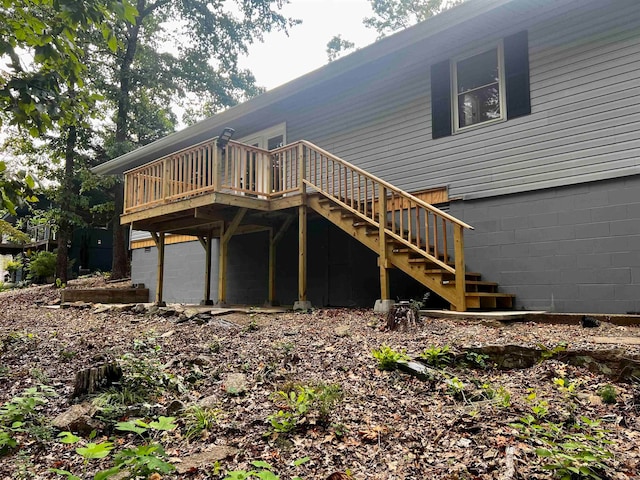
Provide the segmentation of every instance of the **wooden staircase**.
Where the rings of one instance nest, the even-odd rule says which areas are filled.
[[[385,248],[389,265],[399,269],[450,303],[452,308],[456,309],[458,300],[457,295],[455,274],[443,268],[428,258],[417,253],[414,249],[407,247],[401,242],[394,238],[387,238]],[[308,198],[308,206],[361,243],[378,254],[380,247],[378,227],[356,215],[322,194],[311,194]],[[498,292],[498,284],[494,282],[482,281],[480,273],[470,272],[465,272],[465,287],[466,309],[508,309],[513,308],[514,295]],[[454,267],[454,263],[449,261],[447,265]],[[443,255],[439,255],[439,260],[444,261]]]

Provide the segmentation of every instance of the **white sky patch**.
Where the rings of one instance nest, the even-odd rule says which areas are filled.
[[[296,26],[291,29],[288,38],[283,32],[275,32],[265,35],[263,43],[257,43],[249,47],[249,55],[240,61],[240,67],[250,69],[255,76],[258,85],[271,89],[321,67],[327,63],[326,44],[335,35],[341,34],[342,38],[354,42],[357,48],[362,48],[375,41],[377,34],[374,30],[365,28],[362,22],[363,18],[373,15],[368,0],[291,0],[291,4],[285,5],[282,12],[285,16],[302,20],[302,24]]]

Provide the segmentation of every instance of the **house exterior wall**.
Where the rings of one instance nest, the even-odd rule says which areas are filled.
[[[559,10],[538,9],[536,2],[518,2],[519,8],[531,8],[524,22],[509,22],[511,11],[494,12],[492,21],[501,26],[488,33],[464,29],[468,42],[464,48],[453,48],[459,41],[436,47],[409,50],[405,55],[381,62],[369,72],[361,72],[351,89],[342,88],[339,93],[318,95],[317,105],[305,105],[304,110],[287,112],[288,141],[304,138],[408,191],[448,185],[450,197],[479,198],[610,178],[640,173],[640,11],[636,0],[602,1],[577,0],[565,3]],[[474,129],[436,140],[431,139],[430,77],[429,67],[432,63],[471,52],[494,44],[498,40],[521,29],[528,29],[532,113],[526,116]],[[428,54],[437,50],[437,57]]]
[[[482,272],[484,278],[500,283],[501,290],[516,294],[516,308],[567,312],[640,313],[640,176],[624,178],[470,201],[451,202],[451,214],[475,225],[475,230],[465,234],[465,255],[468,270]]]

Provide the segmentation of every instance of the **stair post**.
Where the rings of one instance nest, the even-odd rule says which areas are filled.
[[[387,213],[387,190],[383,185],[379,185],[379,190],[378,213],[379,237],[378,241],[379,245],[379,260],[378,258],[379,268],[381,298],[377,300],[374,307],[374,311],[380,313],[387,313],[391,307],[395,302],[390,299],[390,290],[388,268],[386,233],[385,234]],[[375,212],[372,213],[375,219]],[[371,205],[375,205],[374,201]]]
[[[456,296],[458,300],[455,307],[456,311],[463,312],[467,310],[466,305],[466,275],[464,255],[464,241],[463,234],[464,230],[463,226],[456,223],[454,226],[454,238],[455,260],[455,274]]]

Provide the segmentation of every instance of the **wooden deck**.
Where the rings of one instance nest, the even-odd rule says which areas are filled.
[[[309,210],[325,218],[377,253],[379,258],[381,300],[390,300],[388,269],[400,269],[448,301],[453,309],[464,312],[468,308],[511,308],[513,296],[497,292],[497,285],[466,274],[464,256],[464,230],[472,227],[426,202],[390,184],[306,141],[301,141],[270,151],[234,142],[221,149],[213,139],[125,173],[125,209],[120,223],[132,225],[133,229],[150,231],[158,248],[158,279],[156,302],[162,303],[162,281],[164,261],[164,238],[166,234],[192,235],[199,238],[210,260],[212,238],[219,238],[219,304],[224,304],[226,297],[226,255],[228,242],[235,234],[266,230],[270,232],[270,300],[273,300],[275,276],[275,245],[297,216],[299,231],[299,302],[306,303],[306,223]],[[208,294],[212,272],[206,271],[204,303],[213,303]]]

